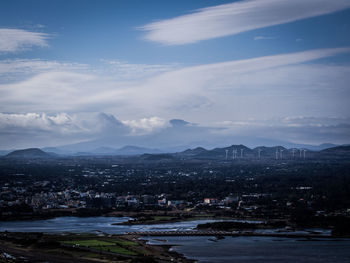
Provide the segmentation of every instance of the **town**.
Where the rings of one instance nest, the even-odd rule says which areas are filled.
[[[184,161],[179,165],[178,161],[158,162],[135,161],[135,156],[130,162],[116,157],[77,157],[46,160],[14,160],[2,159],[0,169],[0,198],[1,220],[44,218],[69,215],[79,216],[98,215],[131,215],[140,221],[155,215],[172,215],[171,220],[187,218],[204,214],[213,217],[278,219],[305,226],[321,226],[326,227],[334,223],[334,219],[350,217],[349,178],[350,165],[348,162],[334,161],[330,162],[273,160],[262,162],[256,162],[247,160],[239,162],[217,161]]]

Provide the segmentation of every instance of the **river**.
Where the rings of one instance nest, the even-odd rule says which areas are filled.
[[[161,237],[143,238],[149,240],[149,244],[158,245],[173,245],[172,249],[184,255],[188,258],[198,260],[199,263],[260,263],[264,262],[303,263],[339,263],[350,262],[350,239],[320,239],[314,240],[286,238],[242,236],[238,237],[225,237],[224,239],[216,240],[212,237],[195,236],[177,237]]]
[[[143,225],[112,225],[115,223],[120,223],[128,221],[129,217],[100,217],[59,217],[51,219],[26,221],[18,221],[0,222],[0,232],[6,231],[13,232],[34,232],[57,233],[67,232],[76,233],[90,232],[91,233],[98,231],[110,234],[123,234],[127,232],[146,231],[181,231],[192,230],[199,224],[217,221],[215,220],[201,220],[177,222],[161,224]]]
[[[145,238],[150,244],[157,245],[173,245],[172,249],[188,257],[204,263],[225,263],[234,262],[238,263],[257,262],[276,262],[291,263],[322,262],[326,263],[335,262],[350,262],[350,239],[322,239],[314,240],[286,238],[242,236],[238,237],[226,237],[223,239],[216,240],[215,237],[195,236],[180,237],[155,237]],[[127,222],[131,218],[125,217],[59,217],[54,219],[25,221],[0,222],[0,231],[21,232],[34,232],[57,233],[71,232],[74,233],[95,233],[99,231],[110,234],[123,234],[127,232],[146,231],[181,231],[192,230],[199,224],[216,221],[218,220],[201,220],[177,222],[172,223],[148,225],[113,225],[113,223]]]

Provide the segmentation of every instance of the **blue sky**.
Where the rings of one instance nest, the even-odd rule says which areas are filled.
[[[134,137],[163,132],[171,127],[169,120],[176,118],[183,119],[206,131],[208,138],[216,138],[221,144],[239,143],[242,133],[253,139],[260,138],[291,142],[316,144],[324,142],[349,143],[350,135],[349,77],[350,69],[350,2],[346,0],[298,0],[292,1],[266,0],[216,1],[140,1],[10,1],[2,0],[0,7],[0,148],[11,148],[33,146],[53,146],[95,139],[106,134],[104,119],[101,124],[100,112],[115,116],[127,129],[129,135]]]
[[[350,46],[350,37],[348,33],[350,20],[350,11],[346,9],[335,13],[300,20],[295,22],[252,30],[241,34],[212,39],[189,45],[166,46],[158,43],[143,41],[144,33],[137,28],[152,22],[192,13],[196,9],[222,4],[235,2],[228,1],[103,1],[99,4],[94,1],[5,1],[1,2],[0,23],[2,28],[18,28],[50,34],[49,48],[41,49],[34,49],[30,52],[5,54],[1,58],[8,57],[35,58],[72,61],[82,63],[98,63],[100,59],[114,59],[123,60],[133,63],[182,63],[190,65],[240,59],[282,53],[301,51],[308,49],[346,46]],[[270,37],[270,41],[254,41],[254,38],[259,36]]]

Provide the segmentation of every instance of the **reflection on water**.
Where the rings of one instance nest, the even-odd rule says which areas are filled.
[[[328,239],[309,241],[302,239],[281,238],[267,237],[228,237],[216,240],[214,237],[205,237],[201,236],[195,237],[161,237],[144,238],[151,244],[160,245],[164,244],[171,245],[176,245],[172,249],[183,254],[189,258],[198,260],[201,263],[229,263],[233,262],[238,263],[276,262],[291,263],[309,263],[318,262],[331,263],[350,262],[350,239]]]
[[[202,220],[178,222],[172,223],[149,225],[113,225],[113,223],[119,223],[128,221],[130,217],[84,217],[86,218],[78,217],[56,217],[58,218],[44,220],[22,221],[0,222],[0,231],[23,232],[44,232],[49,233],[70,232],[74,233],[91,232],[99,231],[110,234],[121,234],[126,232],[143,231],[173,231],[180,230],[178,231],[192,230],[199,224],[211,222],[216,220]]]

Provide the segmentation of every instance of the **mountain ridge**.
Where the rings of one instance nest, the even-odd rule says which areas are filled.
[[[7,158],[48,158],[53,157],[53,156],[46,152],[38,148],[29,148],[25,149],[17,150],[11,152],[4,156]]]
[[[187,159],[208,159],[223,160],[243,158],[271,158],[275,159],[292,158],[305,158],[305,156],[316,156],[315,154],[326,156],[337,155],[346,155],[350,154],[350,145],[345,145],[332,147],[318,151],[313,151],[309,149],[301,148],[286,148],[282,146],[259,146],[254,148],[250,148],[242,144],[238,144],[225,147],[217,147],[212,149],[208,149],[201,147],[190,148],[183,151],[171,152],[167,152],[156,149],[127,145],[121,148],[117,149],[110,147],[103,147],[97,148],[90,152],[79,152],[62,154],[62,152],[58,153],[50,152],[56,148],[50,147],[41,149],[37,148],[31,148],[15,150],[3,156],[7,158],[46,158],[70,156],[140,156],[144,159],[157,159],[157,156],[163,159],[166,156],[168,160],[170,156]]]

